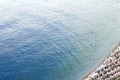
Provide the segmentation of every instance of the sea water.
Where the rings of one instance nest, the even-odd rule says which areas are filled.
[[[0,0],[0,80],[81,80],[88,74],[108,55],[112,49],[116,46],[120,39],[120,5],[119,1],[115,0],[58,0]]]

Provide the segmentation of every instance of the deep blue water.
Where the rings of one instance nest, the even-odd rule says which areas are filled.
[[[100,63],[109,53],[112,48],[119,42],[120,38],[119,36],[120,32],[120,13],[119,8],[120,10],[119,2],[116,0],[73,0],[35,0],[36,1],[28,0],[6,0],[2,1],[0,0],[0,80],[80,80]]]

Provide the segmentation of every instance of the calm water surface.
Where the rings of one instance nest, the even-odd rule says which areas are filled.
[[[116,0],[59,0],[4,0],[0,0],[0,80],[80,80],[100,63],[109,53],[112,48],[118,43],[120,39],[119,34],[120,36],[120,3]]]

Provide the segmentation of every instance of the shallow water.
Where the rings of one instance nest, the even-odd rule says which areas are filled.
[[[91,71],[104,59],[120,40],[119,33],[120,35],[120,3],[116,0],[73,0],[35,0],[36,1],[28,0],[3,0],[5,1],[0,0],[0,80],[80,80]]]

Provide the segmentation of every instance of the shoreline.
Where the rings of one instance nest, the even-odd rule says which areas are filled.
[[[98,66],[85,76],[82,80],[93,80],[91,78],[93,77],[91,76],[95,76],[92,74],[96,72],[95,71],[102,68],[102,64],[103,66],[104,64],[108,59],[109,61],[110,56],[114,54],[120,45],[120,41],[110,52],[108,56],[104,59],[102,60]]]

